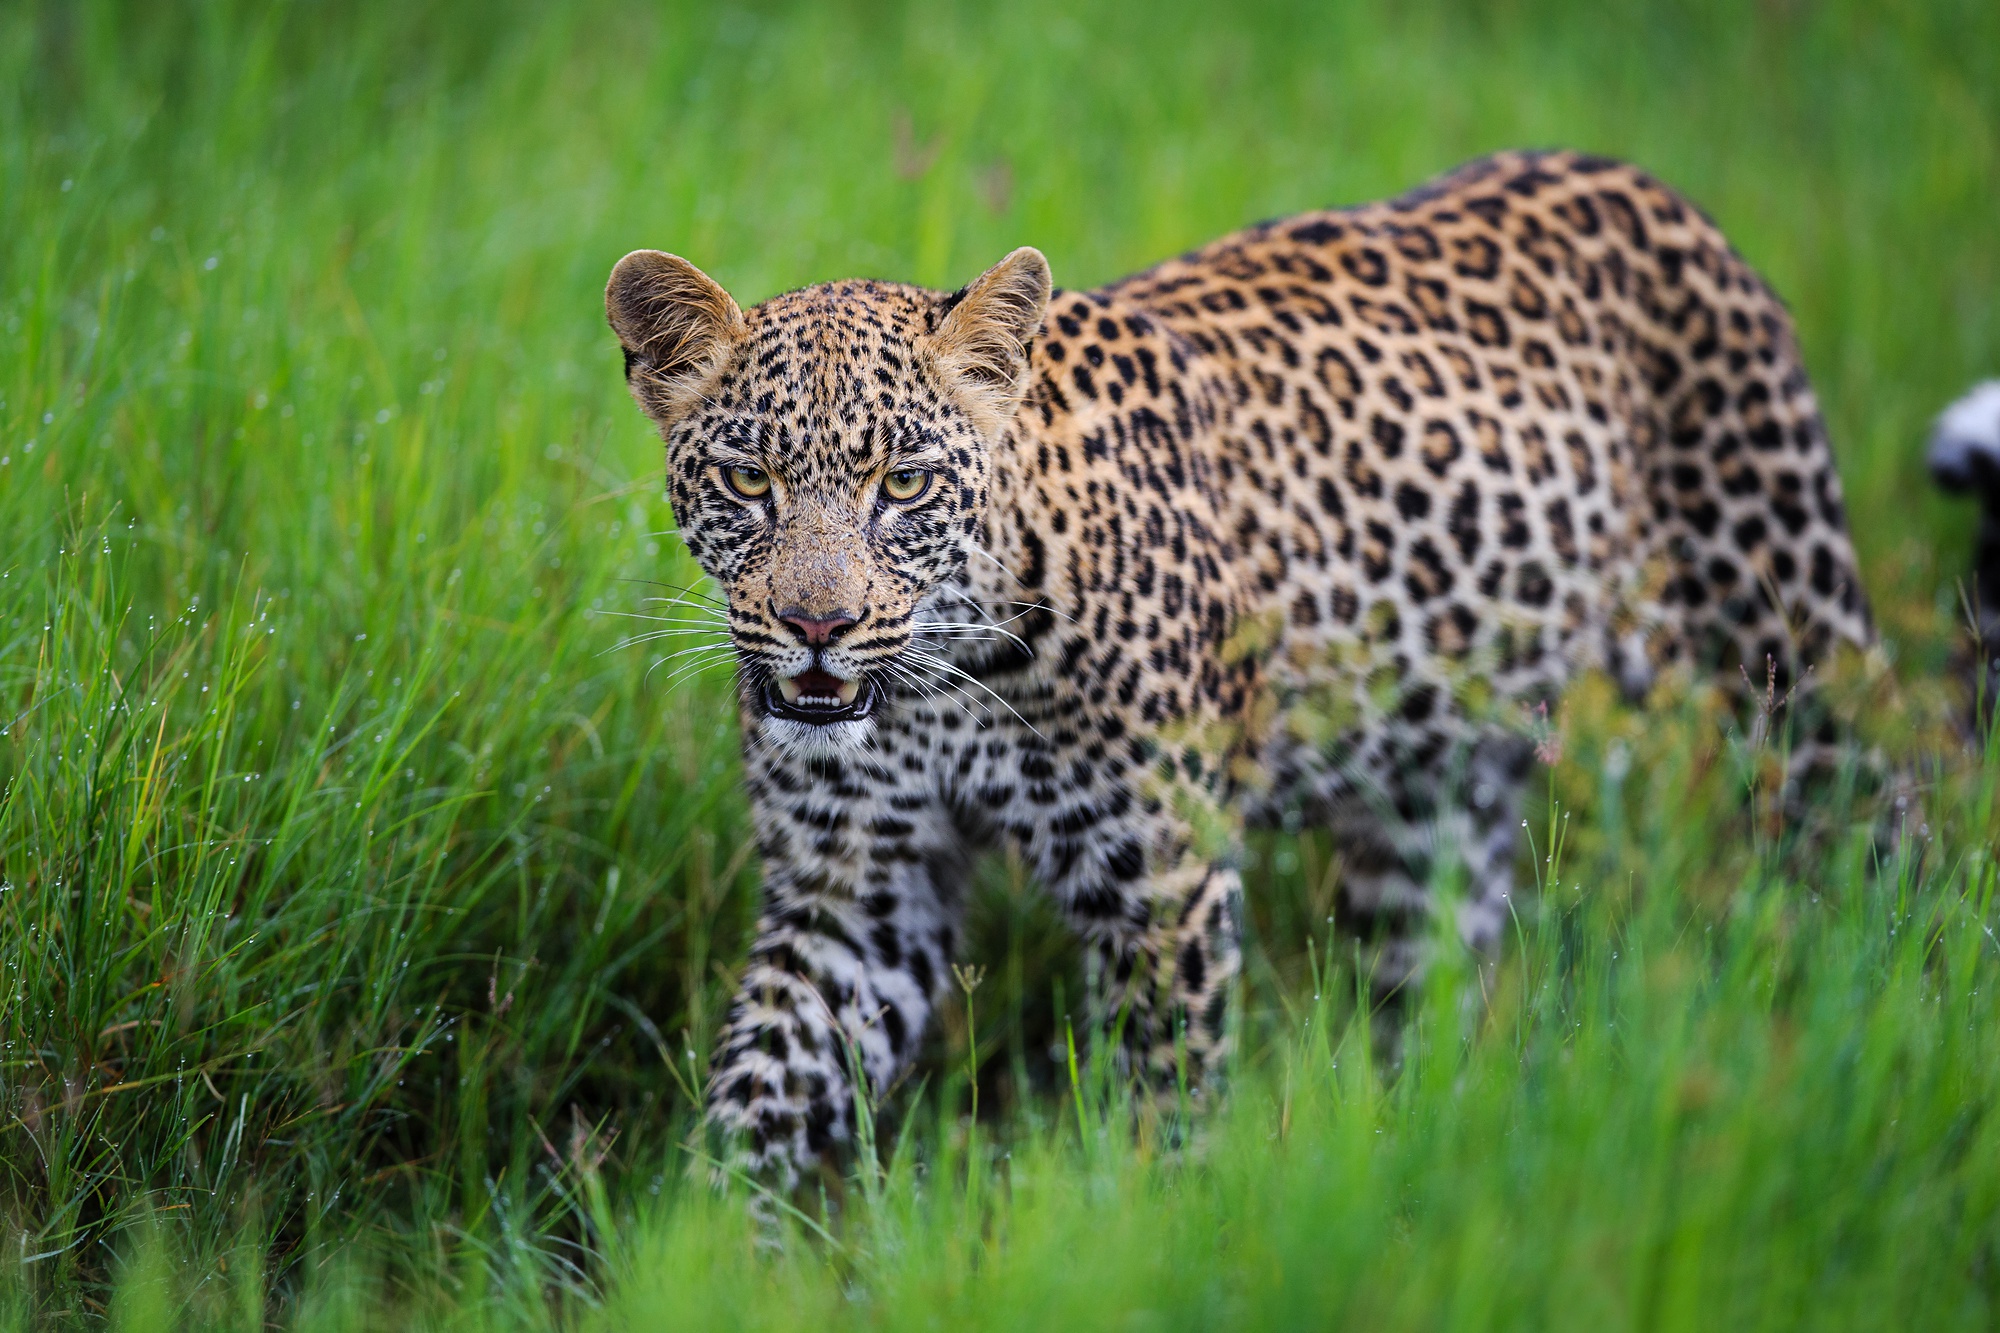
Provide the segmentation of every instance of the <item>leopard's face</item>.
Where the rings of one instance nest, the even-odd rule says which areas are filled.
[[[705,400],[674,422],[667,432],[669,491],[684,537],[695,558],[726,592],[729,624],[752,702],[773,732],[797,740],[856,741],[891,677],[927,673],[912,657],[913,624],[927,596],[961,569],[986,504],[991,450],[977,423],[920,345],[940,300],[922,291],[850,284],[784,296],[748,312],[748,336]]]
[[[993,441],[1016,407],[1026,366],[1025,345],[1039,325],[1049,286],[1044,260],[1021,251],[954,297],[887,283],[841,283],[790,293],[743,312],[686,262],[644,251],[621,261],[606,296],[612,322],[625,346],[632,390],[666,437],[669,496],[690,552],[726,593],[729,631],[739,658],[746,707],[768,739],[788,746],[838,750],[867,744],[877,706],[896,682],[917,688],[938,669],[933,647],[921,641],[926,602],[963,569],[987,505]]]

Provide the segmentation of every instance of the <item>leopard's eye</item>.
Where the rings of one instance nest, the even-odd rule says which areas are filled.
[[[768,494],[771,488],[771,479],[765,471],[752,465],[734,465],[723,470],[726,483],[735,494],[744,499],[758,499]]]
[[[884,491],[891,499],[901,503],[909,503],[921,497],[929,487],[932,475],[928,470],[919,468],[899,468],[889,473],[884,481]]]

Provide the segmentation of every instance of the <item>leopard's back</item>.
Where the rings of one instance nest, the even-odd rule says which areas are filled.
[[[1267,792],[1341,783],[1325,758],[1389,786],[1462,736],[1465,710],[1552,691],[1580,668],[1607,668],[1636,693],[1672,662],[1793,676],[1836,644],[1872,641],[1827,436],[1785,307],[1698,209],[1636,168],[1581,155],[1518,153],[1484,159],[1390,202],[1287,218],[1235,234],[1106,289],[1112,300],[1145,309],[1192,348],[1191,364],[1213,381],[1216,515],[1239,567],[1235,581],[1279,709],[1260,752]]]

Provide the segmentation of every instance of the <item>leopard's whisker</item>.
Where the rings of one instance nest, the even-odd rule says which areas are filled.
[[[661,685],[662,692],[670,691],[674,685],[684,679],[698,674],[722,660],[719,654],[710,656],[698,657],[675,668]],[[647,676],[650,678],[651,672],[671,659],[663,658],[654,662],[648,669]]]
[[[727,606],[716,606],[705,602],[691,601],[684,598],[666,598],[655,597],[640,599],[640,605],[658,605],[726,621],[729,617]]]
[[[655,615],[644,613],[613,610],[601,610],[596,613],[605,616],[641,620],[657,623],[698,625],[727,628],[729,623],[726,618],[717,616],[681,617]]]
[[[637,631],[640,635],[655,637],[684,636],[699,634],[727,637],[730,626],[708,623],[683,621],[657,617],[632,617],[646,622],[666,626],[660,629]]]
[[[923,678],[909,668],[894,664],[886,664],[884,668],[906,682],[928,700],[935,700],[949,704],[971,720],[976,728],[985,729],[985,721],[966,704],[964,700],[935,681]]]
[[[1033,724],[1027,721],[1007,700],[985,683],[970,673],[912,644],[905,652],[918,656],[934,672],[944,672],[960,678],[982,690],[1024,726],[1043,740],[1047,739]]]
[[[996,641],[1000,636],[995,634],[974,632],[969,629],[944,629],[933,627],[918,627],[913,630],[913,634],[920,634],[928,638],[949,641],[966,641],[987,642]],[[1011,638],[1015,636],[1005,636]]]
[[[687,657],[693,657],[698,662],[711,658],[719,659],[724,655],[733,651],[732,645],[698,645],[693,647],[679,650],[665,655],[654,660],[647,670],[647,677],[660,666]]]
[[[906,684],[926,701],[943,701],[951,703],[965,711],[963,705],[934,683],[923,680],[907,669],[894,663],[886,663],[881,666],[881,670]]]
[[[655,631],[629,636],[596,655],[601,657],[634,646],[665,639],[681,639],[689,636],[689,631],[676,629]],[[730,646],[730,640],[723,636],[695,644],[681,651],[711,650]],[[674,656],[683,655],[677,652]]]
[[[728,639],[721,639],[688,646],[668,655],[669,659],[680,657],[700,652],[728,651],[734,646]]]
[[[1029,644],[1019,636],[1005,629],[1004,623],[961,621],[927,621],[918,623],[915,627],[916,632],[934,634],[938,637],[964,638],[973,637],[990,640],[996,633],[1005,637],[1027,651],[1032,651]],[[970,634],[944,633],[940,631],[979,631],[976,637]]]
[[[643,631],[626,636],[603,652],[610,653],[638,644],[663,640],[673,640],[710,645],[725,644],[732,641],[727,634],[720,634],[713,630],[699,630],[687,628],[675,627],[663,629]]]
[[[1022,587],[1027,587],[1024,581],[995,556],[990,553],[978,542],[970,537],[966,537],[962,540],[966,549],[984,558]]]
[[[712,654],[721,654],[733,651],[733,644],[725,642],[690,645],[666,654],[655,660],[659,662],[674,661],[685,657]]]
[[[728,607],[725,599],[712,596],[691,585],[680,585],[660,580],[625,577],[618,581],[667,589],[676,593],[695,597],[724,609]]]
[[[999,605],[1014,606],[1024,608],[1016,617],[1010,617],[1008,621],[1039,611],[1045,611],[1066,621],[1074,623],[1076,618],[1043,601],[1025,602],[1016,599],[996,598],[995,603]]]

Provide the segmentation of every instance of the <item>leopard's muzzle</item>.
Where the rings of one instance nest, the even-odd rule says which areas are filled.
[[[816,666],[789,677],[774,676],[765,684],[763,703],[770,716],[817,725],[864,720],[872,714],[879,697],[879,691],[872,677],[864,674],[854,680],[845,680]]]

